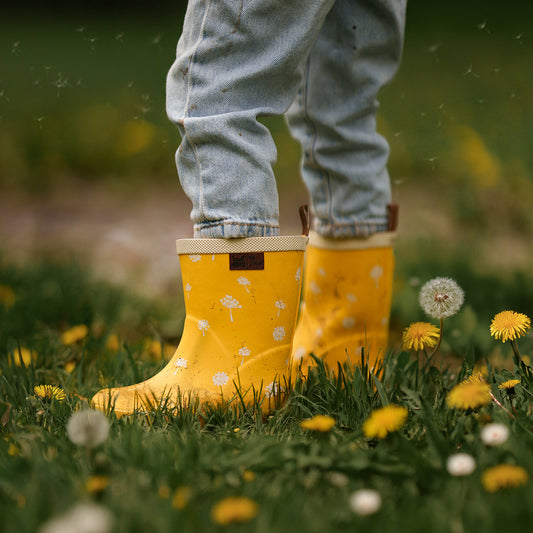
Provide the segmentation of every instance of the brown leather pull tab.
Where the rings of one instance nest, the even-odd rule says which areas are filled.
[[[299,213],[302,225],[302,234],[306,236],[310,235],[309,234],[310,224],[310,214],[308,205],[302,205],[299,209]]]
[[[387,205],[388,221],[388,231],[396,231],[398,226],[399,212],[399,208],[398,204],[395,203]]]

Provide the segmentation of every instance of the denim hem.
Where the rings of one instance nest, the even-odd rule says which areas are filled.
[[[205,224],[198,224],[194,225],[194,238],[212,238],[227,239],[253,237],[274,237],[279,236],[279,227],[261,223],[247,222],[221,222],[223,223]]]
[[[314,229],[321,236],[335,239],[366,238],[377,233],[386,232],[388,231],[388,222],[385,218],[383,222],[379,221],[367,222],[361,221],[350,223],[333,223],[325,221],[316,220],[314,223]]]

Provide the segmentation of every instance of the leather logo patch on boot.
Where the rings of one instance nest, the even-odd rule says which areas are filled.
[[[229,262],[230,270],[264,270],[264,252],[251,252],[247,253],[229,253]]]

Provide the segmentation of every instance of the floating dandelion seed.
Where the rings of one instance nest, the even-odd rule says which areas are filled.
[[[424,284],[421,289],[419,295],[419,303],[423,310],[430,316],[437,319],[441,319],[455,315],[464,303],[464,292],[453,279],[445,277],[439,277],[431,280]]]
[[[91,448],[95,447],[104,442],[108,437],[110,426],[106,417],[99,411],[92,409],[85,409],[72,415],[67,424],[67,433],[69,438],[74,444]]]
[[[470,475],[474,470],[476,466],[475,459],[471,455],[464,453],[458,453],[450,456],[447,460],[447,464],[446,464],[448,472],[453,476],[457,476],[458,477]]]
[[[382,499],[380,495],[377,491],[370,489],[361,489],[351,494],[349,501],[350,509],[355,513],[362,516],[372,515],[373,514],[380,510],[382,503]]]
[[[526,484],[529,479],[529,475],[525,469],[517,465],[501,464],[484,471],[482,475],[482,484],[486,491],[491,492],[496,492],[500,490],[518,487]]]
[[[435,346],[436,345],[440,335],[440,330],[432,324],[425,322],[416,322],[411,324],[408,328],[406,328],[402,336],[402,348],[405,350],[413,350],[418,351]]]
[[[488,20],[486,19],[484,19],[481,23],[477,25],[478,29],[481,31],[485,31],[489,34],[491,34],[490,30],[487,28],[487,24]]]

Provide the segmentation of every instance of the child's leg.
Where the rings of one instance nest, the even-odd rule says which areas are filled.
[[[406,0],[355,0],[335,2],[310,52],[300,90],[288,113],[289,125],[304,148],[303,177],[310,192],[316,220],[316,229],[321,235],[338,238],[364,237],[387,229],[387,205],[390,201],[390,185],[386,165],[389,152],[387,142],[376,132],[377,92],[392,78],[398,67],[402,50],[405,20]]]
[[[183,138],[176,156],[181,185],[193,204],[192,216],[196,237],[222,238],[277,235],[279,231],[277,189],[271,166],[276,157],[276,149],[268,129],[258,122],[257,117],[284,113],[290,105],[300,84],[305,57],[335,0],[190,0],[186,16],[183,33],[178,44],[176,60],[169,73],[167,84],[167,111],[170,119],[176,123]]]

